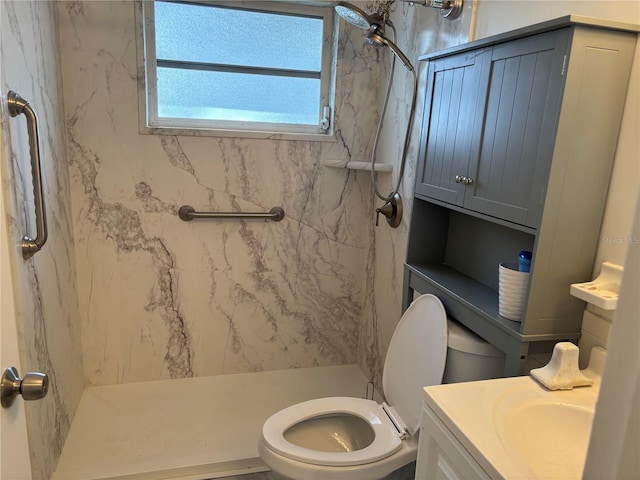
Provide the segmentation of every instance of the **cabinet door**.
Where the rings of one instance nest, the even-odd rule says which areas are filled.
[[[456,183],[456,176],[466,176],[471,152],[471,141],[479,88],[479,61],[484,51],[480,50],[432,60],[428,65],[425,105],[425,114],[423,120],[416,186],[416,194],[438,199],[448,203],[463,205],[464,183]]]
[[[459,480],[463,479],[486,480],[492,480],[489,476],[451,432],[428,407],[423,406],[422,421],[417,459],[415,480]]]
[[[480,84],[486,85],[484,115],[481,127],[474,132],[473,151],[477,152],[477,157],[470,162],[468,177],[474,182],[467,187],[464,200],[465,208],[531,227],[538,227],[539,220],[553,149],[560,106],[565,64],[569,41],[569,29],[563,29],[516,40],[495,46],[483,61]]]

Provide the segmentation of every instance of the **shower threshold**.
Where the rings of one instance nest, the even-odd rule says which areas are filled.
[[[52,480],[162,480],[201,480],[269,471],[257,453],[257,445],[263,422],[271,415],[282,408],[306,400],[329,396],[364,397],[367,379],[357,365],[317,367],[123,384],[86,388],[82,397]]]

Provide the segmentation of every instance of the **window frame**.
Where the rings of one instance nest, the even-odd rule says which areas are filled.
[[[322,2],[292,2],[284,0],[280,1],[219,1],[201,0],[193,1],[167,0],[176,3],[232,8],[269,13],[279,13],[319,18],[323,19],[323,40],[320,79],[321,84],[318,121],[318,125],[305,125],[284,123],[232,121],[162,117],[158,116],[157,75],[157,61],[155,41],[155,0],[142,0],[141,20],[142,52],[142,63],[144,84],[140,89],[139,108],[141,133],[157,134],[267,138],[318,140],[333,140],[334,128],[333,124],[335,97],[335,79],[336,53],[334,35],[334,17],[332,5]]]

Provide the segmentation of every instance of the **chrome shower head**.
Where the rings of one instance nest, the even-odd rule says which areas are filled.
[[[388,24],[393,30],[393,25],[388,18],[388,11],[379,10],[376,14],[370,15],[358,7],[350,3],[344,2],[339,2],[335,7],[336,13],[352,25],[368,31],[366,35],[366,41],[369,45],[380,49],[385,47],[389,47],[393,54],[397,56],[411,72],[413,67],[410,61],[397,45],[386,37],[384,27]]]
[[[388,47],[392,52],[405,66],[409,71],[414,71],[414,68],[408,58],[396,44],[387,38],[379,31],[371,31],[366,35],[366,40],[368,44],[376,48],[381,48]]]
[[[339,16],[352,25],[358,28],[366,30],[370,29],[372,26],[377,24],[376,19],[368,14],[358,7],[346,2],[339,2],[335,7],[335,11]]]

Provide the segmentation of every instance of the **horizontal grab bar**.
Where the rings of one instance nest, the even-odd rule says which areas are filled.
[[[274,207],[267,213],[255,212],[197,212],[191,205],[184,205],[179,208],[178,213],[179,218],[184,221],[190,221],[194,219],[221,218],[266,218],[277,222],[282,220],[285,215],[283,208],[278,206]]]

